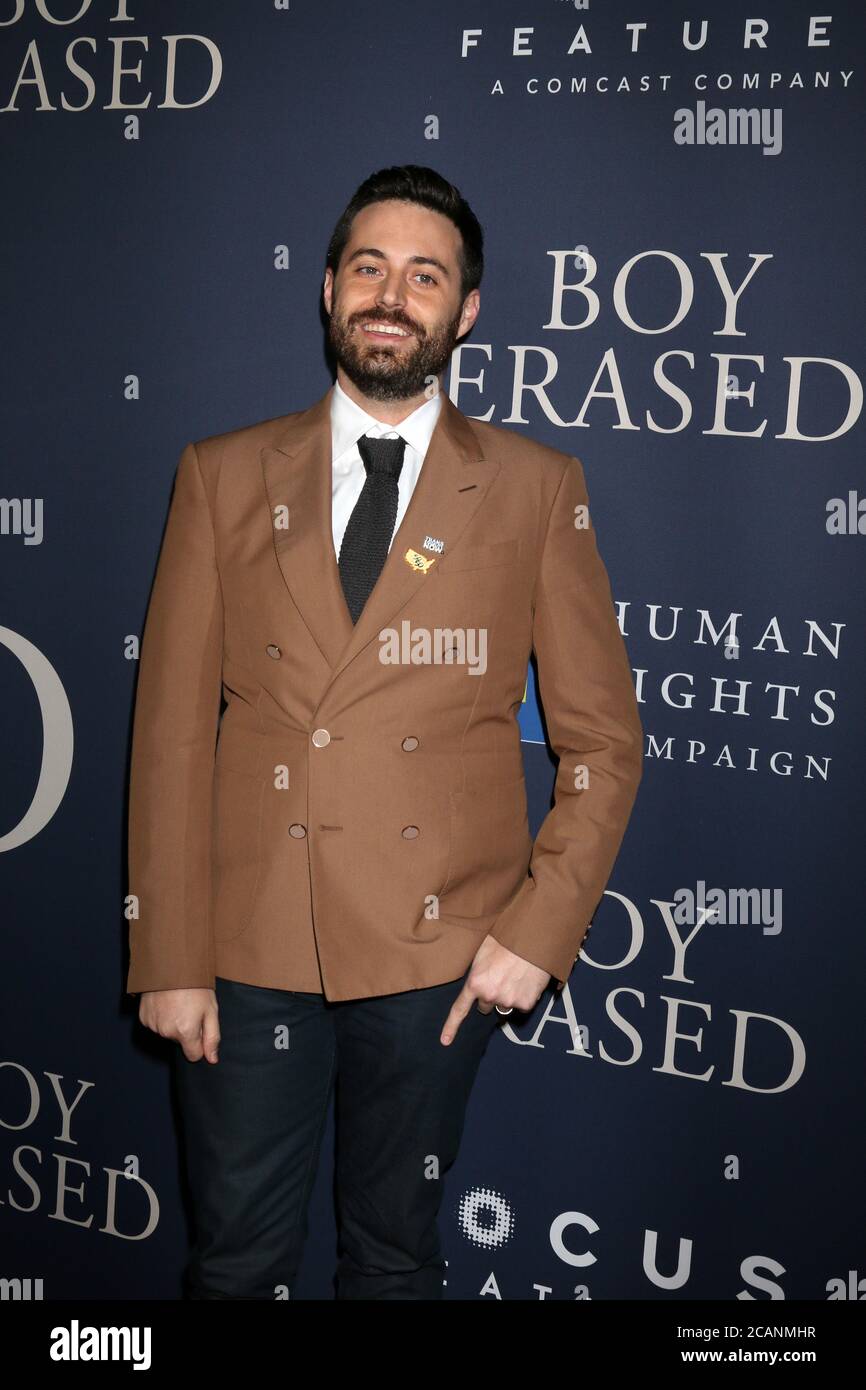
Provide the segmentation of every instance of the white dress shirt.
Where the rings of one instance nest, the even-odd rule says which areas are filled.
[[[442,405],[439,391],[396,425],[376,420],[347,395],[335,380],[331,401],[332,471],[332,529],[335,554],[338,558],[347,523],[366,481],[366,471],[356,443],[365,433],[374,437],[404,438],[405,442],[403,462],[398,481],[398,507],[391,544],[411,499]]]

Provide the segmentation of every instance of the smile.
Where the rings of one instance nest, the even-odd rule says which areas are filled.
[[[369,336],[375,338],[393,337],[402,338],[406,338],[412,335],[406,331],[391,325],[372,323],[362,325],[363,331]]]

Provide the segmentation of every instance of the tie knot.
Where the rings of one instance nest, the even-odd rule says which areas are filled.
[[[398,479],[402,467],[405,445],[405,441],[402,437],[392,438],[379,438],[363,435],[358,440],[358,449],[368,475],[374,473],[389,475]]]

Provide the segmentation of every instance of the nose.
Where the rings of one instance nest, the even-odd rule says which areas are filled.
[[[376,299],[377,304],[386,309],[392,309],[404,307],[405,303],[405,290],[400,272],[397,268],[392,268],[380,282],[379,288]]]

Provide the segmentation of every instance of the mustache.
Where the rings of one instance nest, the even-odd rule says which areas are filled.
[[[408,332],[420,337],[424,336],[423,330],[410,321],[401,318],[387,317],[380,313],[358,313],[349,320],[349,327],[359,326],[364,323],[381,323],[385,325],[404,329]]]

